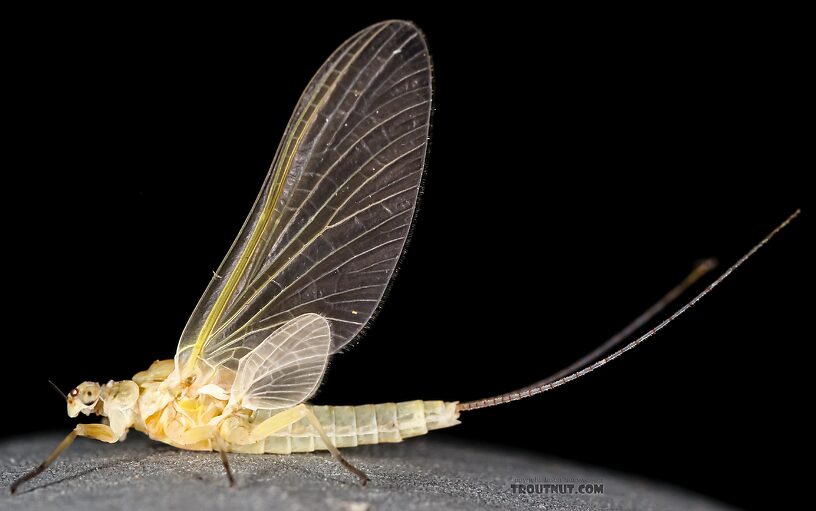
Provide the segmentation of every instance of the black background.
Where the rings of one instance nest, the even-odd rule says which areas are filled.
[[[257,12],[95,13],[95,17],[53,12],[6,18],[20,29],[6,60],[5,238],[7,306],[4,367],[12,393],[0,422],[9,435],[71,426],[46,378],[67,389],[84,380],[126,379],[158,358],[171,358],[182,326],[247,214],[300,92],[326,56],[347,37],[372,22],[391,17],[411,18],[425,31],[434,60],[436,92],[432,150],[416,229],[398,278],[377,320],[358,347],[334,359],[317,401],[331,405],[417,399],[466,400],[490,396],[531,383],[572,362],[622,327],[682,278],[695,260],[713,255],[730,264],[799,206],[803,216],[699,305],[651,341],[600,371],[545,395],[510,405],[463,415],[463,425],[434,434],[513,447],[662,480],[742,506],[756,508],[793,494],[788,462],[811,444],[805,433],[805,350],[814,339],[804,313],[812,288],[804,241],[813,228],[803,176],[813,165],[800,154],[813,141],[805,129],[803,35],[789,19],[765,13],[635,12],[526,13],[518,10],[461,13],[444,17],[420,8],[329,14],[305,21]]]

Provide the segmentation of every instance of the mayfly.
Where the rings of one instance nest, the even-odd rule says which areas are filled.
[[[622,342],[713,267],[711,260],[698,265],[687,278],[621,332],[581,360],[548,378],[514,392],[471,402],[417,401],[355,406],[316,406],[307,403],[320,384],[329,358],[355,340],[377,310],[394,275],[412,224],[424,171],[431,116],[432,65],[423,34],[410,22],[388,21],[368,27],[347,40],[322,65],[301,96],[254,206],[183,330],[174,359],[157,361],[128,381],[83,382],[65,396],[69,416],[97,414],[104,423],[79,424],[38,467],[13,482],[11,492],[46,469],[79,436],[110,443],[121,441],[132,428],[179,449],[219,452],[231,484],[235,484],[226,453],[289,453],[325,450],[365,483],[369,477],[343,457],[338,449],[367,444],[394,442],[458,424],[460,413],[533,396],[580,377],[634,348],[696,303],[797,215],[792,215],[686,305],[644,335],[619,348]]]

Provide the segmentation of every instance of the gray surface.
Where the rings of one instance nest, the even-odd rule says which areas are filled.
[[[97,509],[188,509],[201,511],[209,509],[271,510],[334,509],[354,511],[373,510],[463,509],[521,509],[572,510],[577,509],[710,510],[727,508],[707,499],[668,486],[599,469],[584,468],[570,463],[477,445],[448,443],[445,438],[426,437],[397,444],[363,447],[344,451],[351,462],[366,471],[372,480],[367,487],[360,487],[355,478],[325,453],[284,456],[266,455],[231,455],[232,466],[238,480],[238,488],[229,489],[219,458],[213,453],[184,452],[149,441],[136,432],[124,443],[109,445],[80,438],[49,471],[22,487],[14,498],[8,495],[7,486],[17,477],[40,462],[62,437],[51,435],[17,438],[0,444],[1,483],[5,488],[0,497],[0,509],[49,509],[90,511]],[[577,479],[605,485],[603,495],[515,495],[509,485],[526,478],[554,481]]]

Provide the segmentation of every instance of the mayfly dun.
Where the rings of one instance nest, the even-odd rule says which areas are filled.
[[[698,265],[680,284],[613,338],[582,359],[554,375],[519,390],[472,402],[414,401],[354,406],[318,406],[307,403],[321,383],[329,358],[353,342],[377,310],[392,279],[410,231],[424,171],[431,116],[432,65],[423,34],[410,22],[388,21],[369,26],[343,43],[318,70],[299,100],[259,194],[239,234],[211,280],[182,333],[174,359],[157,361],[128,381],[82,382],[65,396],[69,417],[97,414],[104,422],[78,425],[38,467],[13,482],[11,492],[45,470],[78,436],[113,443],[123,440],[131,428],[180,449],[219,452],[231,484],[235,484],[226,453],[285,454],[326,450],[365,484],[369,477],[343,457],[338,449],[368,444],[395,442],[458,424],[461,413],[529,397],[552,389],[589,373],[638,345],[686,311],[733,272],[800,212],[794,213],[688,303],[639,338],[622,343],[715,266],[710,259]]]

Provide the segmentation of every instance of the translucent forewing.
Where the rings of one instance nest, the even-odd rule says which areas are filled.
[[[306,400],[316,391],[325,370],[329,354],[331,339],[329,325],[325,318],[317,314],[308,313],[300,316],[286,323],[265,339],[251,352],[240,360],[236,378],[231,390],[230,403],[253,410],[262,409],[276,410],[294,406]]]
[[[431,108],[431,63],[424,40],[417,28],[408,22],[392,21],[371,26],[349,39],[326,61],[305,90],[287,128],[277,154],[254,207],[234,243],[191,316],[179,342],[175,361],[183,376],[192,372],[198,364],[237,370],[238,361],[277,328],[297,316],[311,312],[322,314],[331,324],[331,353],[353,340],[373,314],[391,278],[409,231],[423,170]]]

